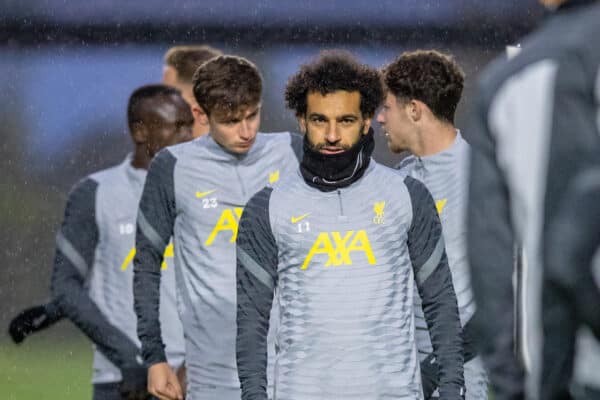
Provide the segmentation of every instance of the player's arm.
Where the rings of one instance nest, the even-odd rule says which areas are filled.
[[[86,285],[86,280],[90,273],[98,240],[98,231],[95,215],[95,202],[97,183],[93,180],[88,178],[75,186],[69,196],[62,225],[57,235],[55,260],[51,286],[53,299],[53,304],[93,341],[101,352],[113,363],[121,369],[139,368],[139,363],[136,359],[139,353],[137,346],[122,332],[109,322],[89,296]]]
[[[242,400],[267,400],[267,335],[269,327],[269,319],[277,277],[278,251],[269,220],[269,201],[272,188],[265,188],[256,194],[248,203],[245,208],[239,224],[236,250],[237,254],[237,333],[236,350],[238,371],[242,392]]]
[[[62,319],[64,315],[60,309],[59,305],[51,301],[49,303],[28,308],[22,311],[12,319],[9,325],[9,333],[14,342],[17,344],[21,343],[27,336],[45,329],[51,326]]]
[[[155,397],[172,399],[183,398],[182,390],[175,374],[167,363],[159,316],[161,269],[165,250],[172,235],[175,218],[174,171],[176,159],[167,149],[163,149],[152,161],[146,178],[138,212],[136,238],[136,254],[134,258],[134,278],[133,282],[134,306],[138,321],[137,332],[142,345],[142,357],[149,368],[148,379],[149,390]]]
[[[579,175],[570,186],[557,216],[550,225],[550,230],[543,290],[544,307],[543,311],[544,333],[544,363],[551,363],[543,368],[541,396],[548,399],[567,398],[573,373],[575,345],[578,329],[583,322],[590,327],[596,336],[600,339],[600,314],[597,309],[600,302],[600,292],[593,275],[593,258],[600,244],[600,168],[596,167]]]
[[[500,400],[519,399],[524,397],[524,370],[515,353],[515,322],[513,280],[515,239],[510,218],[508,187],[497,162],[494,147],[494,141],[488,127],[486,109],[481,99],[476,104],[470,123],[471,139],[470,183],[467,216],[467,240],[472,289],[476,300],[477,310],[471,322],[479,338],[479,349],[488,370],[492,389],[496,398]]]
[[[410,193],[413,214],[412,223],[408,233],[407,243],[418,290],[422,300],[422,306],[425,318],[427,322],[434,353],[438,365],[439,393],[441,399],[464,399],[464,385],[462,331],[459,316],[456,296],[445,250],[441,224],[433,199],[430,193],[422,183],[409,176],[404,181]]]

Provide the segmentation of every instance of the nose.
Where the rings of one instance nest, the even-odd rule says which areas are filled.
[[[241,139],[245,140],[249,140],[252,139],[252,132],[250,128],[249,122],[246,120],[242,120],[240,123],[239,131],[239,135]]]
[[[341,137],[338,131],[336,122],[334,121],[333,121],[329,123],[326,133],[325,138],[328,143],[336,143],[340,141]]]
[[[377,122],[383,125],[385,124],[385,118],[383,112],[384,111],[379,111],[379,113],[377,115]]]

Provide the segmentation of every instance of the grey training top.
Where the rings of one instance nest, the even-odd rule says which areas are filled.
[[[235,360],[236,309],[235,246],[238,224],[244,206],[251,196],[264,187],[276,183],[279,179],[297,168],[298,160],[293,148],[301,149],[302,137],[288,133],[272,134],[259,133],[254,144],[247,154],[242,156],[227,152],[208,135],[161,151],[152,162],[145,185],[137,221],[137,253],[134,261],[135,267],[134,289],[139,334],[145,361],[150,364],[164,361],[165,357],[158,323],[158,285],[160,278],[159,270],[163,252],[169,237],[173,236],[178,293],[182,301],[181,313],[186,341],[186,362],[188,377],[188,398],[198,398],[201,391],[230,389],[232,398],[239,397],[239,382]]]
[[[136,334],[136,321],[133,306],[133,269],[131,263],[135,251],[134,246],[135,220],[146,172],[142,169],[133,168],[129,156],[124,162],[116,166],[93,174],[79,182],[70,193],[62,226],[57,236],[57,246],[52,283],[52,291],[55,303],[95,344],[93,371],[93,383],[119,382],[121,378],[120,368],[141,365],[140,344]],[[171,260],[162,272],[163,278],[161,288],[161,327],[169,361],[175,368],[183,363],[184,349],[183,332],[176,308],[175,281]]]
[[[470,276],[467,258],[465,209],[468,192],[468,168],[469,146],[457,130],[457,135],[452,145],[447,149],[434,155],[423,157],[409,156],[402,160],[397,168],[401,174],[410,176],[422,182],[433,196],[441,221],[448,259],[458,304],[461,321],[463,327],[471,318],[475,310],[475,306],[470,285]],[[422,357],[432,352],[426,321],[421,308],[420,296],[415,295],[415,307],[417,334],[417,344]]]
[[[266,399],[266,335],[273,296],[280,312],[276,336],[278,350],[275,367],[275,399],[421,399],[422,393],[416,345],[413,294],[416,281],[440,366],[440,398],[459,399],[463,394],[463,363],[460,321],[439,220],[431,195],[421,183],[409,177],[403,178],[395,171],[372,161],[362,178],[346,188],[325,192],[308,186],[297,171],[273,189],[267,187],[250,200],[241,219],[237,245],[238,267],[237,357],[243,400]]]

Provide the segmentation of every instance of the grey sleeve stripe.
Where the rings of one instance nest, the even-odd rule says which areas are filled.
[[[416,279],[418,284],[421,285],[426,281],[440,263],[442,257],[445,249],[443,236],[440,237],[432,253],[427,261],[420,268],[417,273]]]
[[[141,210],[139,210],[137,222],[139,228],[143,234],[152,244],[155,248],[161,252],[164,250],[167,244],[160,236],[148,221]]]
[[[237,248],[237,257],[243,267],[262,283],[270,290],[274,290],[275,284],[272,277],[249,255],[239,246]]]
[[[57,247],[64,255],[75,267],[82,276],[85,277],[89,269],[89,267],[87,263],[83,257],[67,238],[59,231],[56,238],[56,243]]]

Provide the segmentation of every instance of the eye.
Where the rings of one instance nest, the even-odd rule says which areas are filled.
[[[340,122],[345,125],[349,125],[354,123],[356,120],[353,118],[343,118]]]
[[[325,123],[326,121],[324,117],[320,116],[312,116],[311,118],[311,122],[318,124]]]

